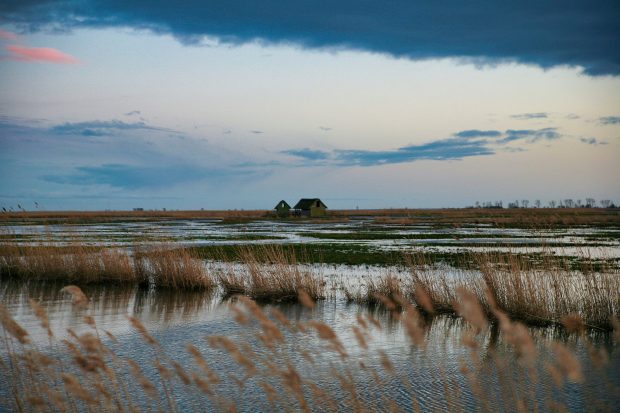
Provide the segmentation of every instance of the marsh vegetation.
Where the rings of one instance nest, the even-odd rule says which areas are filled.
[[[253,220],[252,215],[222,217],[236,222],[217,221],[213,216],[175,215],[173,219],[140,213],[129,221],[117,216],[78,214],[80,223],[58,224],[77,217],[52,217],[58,222],[44,225],[37,216],[6,218],[0,246],[0,314],[4,333],[0,350],[0,367],[8,381],[0,387],[6,410],[251,410],[259,406],[263,410],[503,410],[507,411],[613,409],[620,380],[618,317],[620,313],[619,218],[608,211],[586,216],[542,213],[527,223],[521,212],[473,216],[470,210],[417,212],[336,214],[318,222]],[[436,240],[456,241],[458,249],[437,247]],[[462,240],[485,240],[475,248]],[[507,239],[534,244],[515,247]]]

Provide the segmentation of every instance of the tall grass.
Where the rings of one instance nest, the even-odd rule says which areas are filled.
[[[365,304],[373,306],[382,304],[387,306],[390,309],[394,309],[406,294],[402,281],[395,274],[387,273],[376,279],[369,278],[363,286],[359,286],[352,291],[345,287],[343,291],[348,302],[355,302],[361,304]]]
[[[176,249],[170,246],[150,251],[136,251],[134,255],[136,271],[140,274],[141,278],[150,280],[153,285],[157,288],[161,288],[206,290],[210,290],[216,287],[216,282],[211,274],[207,270],[204,262],[200,259],[194,256],[184,249]]]
[[[139,276],[134,269],[132,258],[126,251],[115,249],[108,249],[96,248],[80,244],[74,244],[61,248],[53,246],[20,246],[4,245],[0,246],[0,275],[4,277],[14,277],[33,280],[40,280],[89,283],[123,283],[140,281]]]
[[[268,311],[245,297],[235,307],[236,319],[243,327],[254,321],[259,327],[257,333],[238,340],[223,336],[207,336],[208,350],[200,343],[179,343],[170,354],[138,319],[129,315],[128,321],[143,340],[150,357],[126,358],[116,345],[118,338],[97,326],[93,318],[86,315],[83,322],[91,328],[80,333],[70,332],[69,339],[61,340],[50,330],[50,338],[56,350],[52,355],[42,351],[33,343],[29,333],[17,323],[5,308],[0,305],[0,321],[3,333],[0,343],[0,368],[5,389],[12,397],[1,402],[0,407],[16,411],[178,411],[189,408],[202,411],[233,411],[237,409],[234,400],[247,403],[245,409],[260,409],[306,411],[380,411],[419,410],[426,397],[404,371],[413,366],[398,365],[386,352],[384,345],[373,346],[373,338],[385,327],[370,314],[361,314],[350,324],[355,340],[346,343],[330,325],[320,320],[298,321],[289,319],[280,312]],[[461,340],[450,345],[466,348],[459,372],[442,372],[441,361],[437,361],[431,408],[453,411],[473,409],[484,411],[542,411],[566,409],[565,400],[556,396],[565,390],[566,383],[580,383],[586,380],[581,361],[564,343],[554,342],[550,345],[551,357],[542,358],[531,332],[521,324],[513,321],[497,306],[491,305],[490,310],[499,327],[494,338],[486,310],[473,292],[460,288],[457,292],[457,312],[468,323],[461,328]],[[412,346],[424,351],[430,327],[414,306],[403,299],[401,312],[393,312],[393,321],[399,324]],[[227,369],[213,369],[209,355],[215,352],[230,359]],[[591,361],[603,369],[609,362],[605,349],[590,352]],[[32,300],[32,309],[44,328],[49,329],[48,317],[43,307]],[[74,286],[63,289],[74,296],[74,302],[80,304],[84,293]],[[488,340],[503,342],[508,352],[492,350]],[[331,362],[326,372],[325,353],[334,353],[341,362]],[[599,401],[596,408],[614,409],[612,394],[607,402]],[[541,383],[549,390],[545,398],[536,394]],[[489,389],[484,384],[489,377],[497,384]],[[306,368],[292,361],[301,359],[308,361]],[[455,374],[460,375],[466,380],[454,383]],[[362,357],[351,355],[356,350],[362,350]],[[396,387],[400,398],[391,398]]]
[[[268,245],[257,248],[239,248],[239,256],[247,270],[248,278],[243,285],[245,294],[258,301],[296,301],[301,290],[314,300],[324,298],[324,292],[325,282],[310,270],[297,265],[297,260],[293,249],[287,249],[279,246]]]
[[[449,272],[438,271],[427,263],[410,261],[411,280],[406,287],[409,297],[421,304],[425,299],[437,312],[456,312],[458,304],[458,288],[465,288],[475,294],[487,314],[492,316],[494,306],[514,319],[535,325],[561,325],[563,318],[570,315],[579,317],[587,327],[608,330],[612,328],[612,320],[620,314],[620,271],[616,268],[607,267],[604,272],[572,270],[569,265],[558,266],[556,260],[547,260],[545,265],[534,268],[531,262],[518,255],[492,254],[472,254],[470,259],[476,263],[476,271],[453,270]]]
[[[26,280],[62,281],[83,285],[94,283],[115,283],[152,285],[156,288],[195,290],[212,290],[221,285],[225,295],[244,294],[260,301],[296,301],[301,290],[314,300],[325,298],[325,282],[320,276],[297,265],[294,250],[272,245],[256,248],[239,247],[238,254],[243,266],[239,268],[232,264],[217,274],[209,273],[206,262],[188,250],[168,245],[162,245],[148,249],[138,247],[131,253],[118,249],[88,247],[77,244],[62,247],[50,246],[25,247],[4,245],[0,248],[0,276]]]
[[[598,271],[585,265],[580,272],[573,270],[569,264],[546,258],[535,264],[523,257],[515,254],[488,253],[469,255],[472,271],[438,267],[424,260],[424,254],[409,259],[410,278],[401,279],[389,274],[378,279],[369,279],[364,286],[343,289],[347,300],[370,304],[381,304],[381,297],[388,297],[393,301],[399,296],[414,300],[420,309],[432,308],[433,312],[455,312],[458,287],[464,287],[476,294],[487,314],[491,314],[492,303],[515,319],[539,325],[560,324],[563,317],[570,314],[579,316],[587,326],[609,330],[613,316],[620,314],[620,270],[616,267],[607,266]],[[301,290],[314,300],[325,298],[325,279],[308,267],[299,265],[293,249],[274,245],[238,248],[238,256],[241,266],[231,263],[217,274],[209,272],[205,262],[185,249],[175,248],[171,245],[145,250],[136,250],[133,254],[119,249],[90,247],[79,244],[73,244],[65,247],[1,245],[0,250],[0,276],[28,280],[60,281],[82,285],[95,283],[132,284],[151,284],[158,288],[212,290],[221,285],[225,295],[243,294],[259,301],[297,301]]]

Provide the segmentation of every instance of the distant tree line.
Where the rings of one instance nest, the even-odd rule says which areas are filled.
[[[551,208],[617,208],[613,201],[607,199],[598,201],[593,198],[578,199],[576,200],[570,198],[556,201],[554,200],[549,201],[547,205],[542,204],[541,200],[537,199],[530,203],[530,200],[526,199],[512,201],[507,203],[507,208],[542,208],[546,207]],[[503,201],[476,201],[474,205],[466,208],[481,208],[500,209],[504,208]]]

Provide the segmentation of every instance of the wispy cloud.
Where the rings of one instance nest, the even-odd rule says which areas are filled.
[[[9,41],[14,41],[18,39],[18,37],[16,34],[9,31],[4,30],[0,29],[0,40]]]
[[[144,122],[134,122],[130,123],[117,120],[102,121],[96,120],[95,121],[91,121],[71,123],[65,123],[52,127],[50,131],[57,134],[70,135],[78,135],[88,137],[99,137],[112,135],[120,131],[139,130],[150,130],[177,133],[173,130],[149,125]]]
[[[495,130],[477,130],[466,130],[455,133],[454,136],[459,137],[465,138],[488,137],[497,137],[501,136],[502,132]]]
[[[580,141],[583,143],[590,145],[606,145],[609,143],[605,141],[600,141],[595,138],[591,137],[592,138],[580,138]]]
[[[601,117],[598,119],[600,124],[605,125],[613,125],[620,124],[620,116],[608,116],[604,117]]]
[[[338,150],[334,152],[334,157],[337,164],[367,166],[387,164],[411,162],[419,160],[459,160],[466,157],[486,155],[491,155],[495,153],[487,144],[485,141],[476,141],[464,140],[457,138],[450,138],[421,145],[412,145],[399,148],[395,150],[383,151],[347,150]]]
[[[317,160],[328,159],[329,155],[329,152],[318,150],[314,150],[307,148],[301,149],[295,149],[282,151],[281,153],[298,157],[310,160]]]
[[[515,141],[524,140],[533,143],[542,140],[555,140],[561,137],[556,128],[542,128],[544,129],[532,130],[534,129],[520,130],[514,130],[510,129],[505,131],[505,137],[497,142],[501,144]]]
[[[543,112],[538,112],[536,113],[527,113],[511,115],[511,118],[519,120],[541,119],[549,118],[548,117],[549,113]]]
[[[555,128],[516,130],[510,129],[503,132],[495,130],[467,130],[456,132],[450,137],[423,144],[406,146],[391,150],[376,151],[349,149],[338,149],[330,152],[308,148],[287,150],[282,153],[300,158],[307,162],[317,161],[321,164],[329,163],[336,166],[349,166],[353,165],[368,166],[412,162],[422,160],[460,160],[468,157],[494,155],[499,150],[514,152],[525,151],[522,147],[509,146],[514,143],[529,144],[544,140],[555,140],[561,137]]]
[[[18,1],[0,3],[0,19],[25,26],[30,30],[40,30],[58,27],[65,29],[115,27],[149,28],[156,33],[171,34],[185,44],[199,44],[207,36],[215,37],[218,41],[233,44],[256,42],[295,44],[305,48],[351,49],[372,51],[413,59],[455,58],[479,64],[515,62],[544,67],[569,66],[582,68],[589,75],[620,75],[620,57],[617,51],[619,33],[617,1],[597,2],[596,7],[579,0],[567,0],[559,6],[553,2],[522,1],[518,2],[449,1],[431,2],[395,0],[387,7],[381,2],[361,2],[354,0],[331,2],[248,2],[244,0],[230,0],[223,2],[186,2],[182,8],[173,2],[154,2],[149,0],[111,1],[82,0],[78,1],[44,2]]]
[[[79,63],[78,59],[72,56],[53,48],[46,48],[29,47],[17,45],[8,45],[4,48],[10,53],[2,58],[6,60],[12,60],[25,62],[38,63],[70,64],[75,64]]]
[[[85,166],[77,167],[74,173],[63,175],[47,175],[42,177],[44,181],[61,184],[83,185],[107,185],[111,187],[126,189],[153,188],[171,187],[178,184],[192,182],[211,177],[221,176],[232,172],[197,166],[187,165],[152,166],[121,164],[104,164],[99,166]]]

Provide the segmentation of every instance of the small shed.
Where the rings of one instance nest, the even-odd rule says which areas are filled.
[[[284,217],[288,216],[291,208],[289,204],[286,201],[282,200],[275,206],[276,215],[279,217]]]
[[[319,198],[302,198],[293,208],[296,214],[304,216],[316,217],[321,216],[325,216],[327,207]]]

